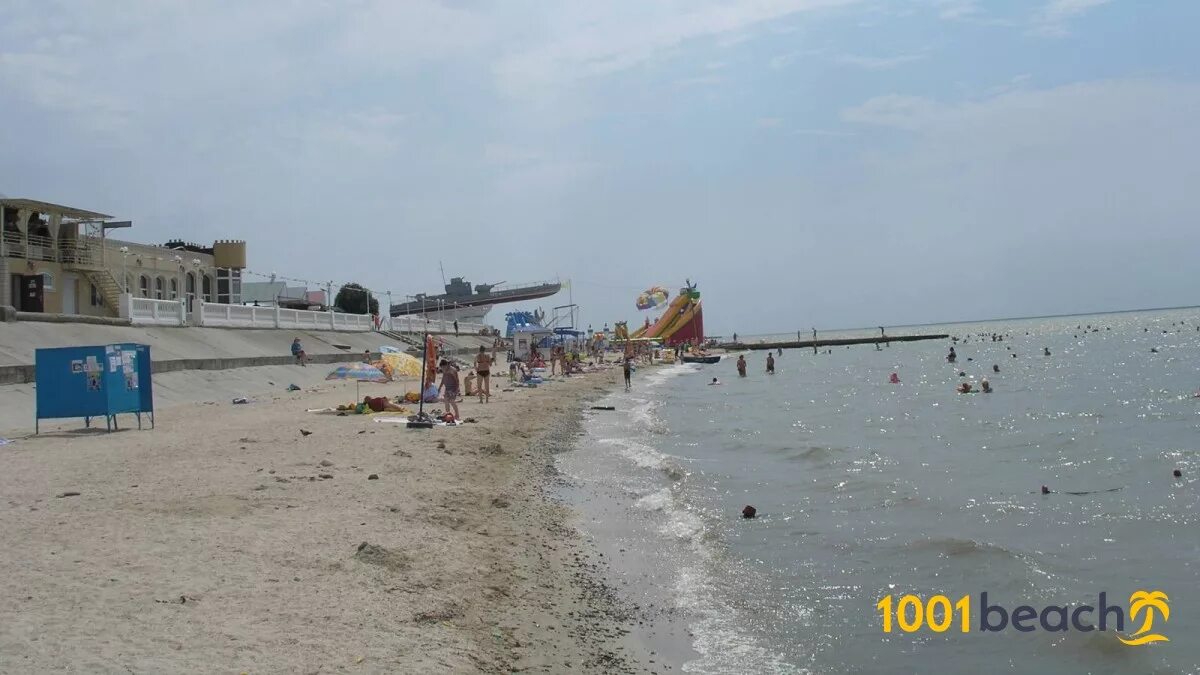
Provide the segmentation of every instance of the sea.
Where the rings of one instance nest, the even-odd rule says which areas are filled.
[[[587,410],[577,446],[557,459],[580,530],[605,555],[613,584],[665,628],[655,637],[663,660],[688,673],[1200,673],[1200,308],[888,328],[890,333],[946,333],[959,339],[783,351],[769,376],[763,351],[747,351],[748,377],[737,377],[734,354],[713,365],[674,365],[635,371],[631,388],[595,402],[614,411]],[[1049,629],[980,631],[980,598],[986,591],[989,604],[1004,609],[1097,606],[1101,594],[1126,612],[1124,632],[1094,630],[1083,613],[1078,630],[1050,616]],[[1142,627],[1128,616],[1130,595],[1139,590],[1164,592],[1169,615],[1157,614],[1150,631],[1166,640],[1134,647],[1120,643]],[[967,595],[968,632],[961,631],[961,611],[927,610],[916,627],[918,608],[939,594],[954,604]],[[905,595],[917,596],[905,609],[906,633],[894,615],[890,634],[885,632],[880,602],[892,595],[894,608]],[[987,377],[994,393],[956,394],[957,384]],[[872,330],[821,332],[821,338],[878,335]],[[747,504],[758,509],[754,520],[740,517]],[[790,336],[739,336],[745,342]],[[958,362],[945,359],[953,344]]]

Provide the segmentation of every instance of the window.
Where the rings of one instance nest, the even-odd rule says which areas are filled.
[[[46,291],[50,291],[54,290],[53,280],[53,274],[46,272],[42,273],[44,283],[43,288]]]
[[[164,299],[164,281],[162,277],[157,277],[155,280],[155,293],[154,297],[157,299]]]
[[[139,285],[140,293],[141,297],[146,298],[150,298],[149,289],[149,281],[147,276],[141,275],[139,279]]]
[[[176,279],[171,279],[169,283],[169,300],[178,300],[178,283]]]
[[[208,275],[204,275],[202,278],[202,291],[203,297],[206,302],[213,302],[212,291],[212,277]]]

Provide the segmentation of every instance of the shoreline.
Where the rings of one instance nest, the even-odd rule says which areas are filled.
[[[641,632],[652,621],[605,582],[607,561],[570,524],[572,509],[555,497],[555,454],[573,446],[586,402],[609,392],[619,379],[618,369],[501,393],[507,381],[495,381],[493,402],[459,404],[478,423],[423,432],[373,421],[374,417],[305,414],[304,410],[349,401],[354,387],[339,384],[265,398],[251,405],[191,403],[162,408],[156,431],[78,432],[74,419],[3,448],[10,468],[0,480],[7,512],[1,530],[7,540],[21,543],[0,554],[0,564],[13,571],[0,585],[14,602],[1,611],[0,670],[75,668],[153,672],[224,670],[236,672],[442,670],[469,672],[670,672]],[[414,383],[364,386],[364,393],[396,395]]]

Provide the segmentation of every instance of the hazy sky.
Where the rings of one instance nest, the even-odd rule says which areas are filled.
[[[611,0],[601,2],[376,0],[245,2],[142,0],[0,1],[0,193],[63,203],[133,219],[136,240],[245,238],[253,271],[315,280],[354,281],[400,294],[439,290],[438,264],[477,283],[567,277],[587,323],[641,318],[633,305],[637,291],[654,284],[676,289],[688,277],[700,283],[709,333],[745,333],[1197,304],[1200,225],[1200,3],[1193,0],[758,0],[750,2]]]

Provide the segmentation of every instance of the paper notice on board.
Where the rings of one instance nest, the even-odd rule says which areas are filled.
[[[70,369],[71,373],[76,374],[84,372],[84,360],[72,360],[70,364]]]
[[[122,371],[127,375],[134,373],[134,360],[135,354],[132,352],[121,352]]]
[[[84,370],[89,373],[100,372],[103,370],[98,360],[95,355],[87,355]]]
[[[109,371],[114,373],[118,371],[120,367],[120,358],[116,354],[108,356],[109,362]]]

